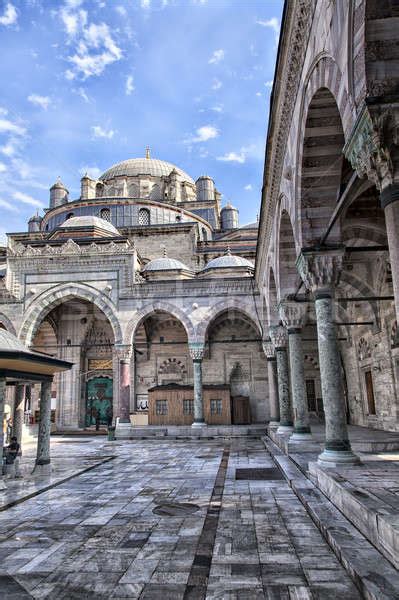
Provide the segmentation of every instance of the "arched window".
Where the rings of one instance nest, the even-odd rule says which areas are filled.
[[[111,213],[109,208],[102,208],[100,212],[100,217],[105,220],[110,222],[111,220]]]
[[[139,225],[150,225],[150,211],[147,209],[145,209],[143,208],[139,210],[138,217],[138,221]]]
[[[208,240],[207,230],[204,228],[202,228],[202,238],[204,242],[207,242]]]
[[[67,220],[71,218],[74,217],[74,213],[72,212],[70,213],[68,213],[66,217],[66,221]]]

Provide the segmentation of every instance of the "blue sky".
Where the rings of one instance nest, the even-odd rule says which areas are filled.
[[[71,199],[79,196],[80,178],[86,170],[96,177],[113,164],[128,158],[144,156],[146,146],[150,145],[152,156],[177,164],[195,179],[202,174],[212,175],[225,203],[229,201],[239,207],[241,224],[255,219],[259,206],[268,112],[283,0],[65,0],[61,2],[46,0],[0,1],[0,72],[2,92],[0,99],[0,207],[3,216],[0,233],[26,230],[26,221],[36,211],[48,206],[48,188],[59,175],[70,191]]]

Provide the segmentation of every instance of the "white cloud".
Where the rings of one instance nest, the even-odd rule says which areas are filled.
[[[208,62],[210,64],[217,64],[223,60],[225,56],[225,53],[223,49],[217,49],[219,50],[215,50],[212,55]]]
[[[268,80],[270,81],[266,81],[264,85],[265,85],[266,88],[272,88],[273,84],[273,80]]]
[[[50,104],[51,104],[51,100],[50,97],[46,96],[42,96],[37,94],[31,94],[27,97],[28,101],[34,105],[38,106],[45,110],[47,110]]]
[[[242,150],[238,153],[233,151],[234,152],[230,152],[226,153],[222,156],[217,157],[217,160],[225,162],[236,162],[241,164],[245,163],[246,159],[246,155]]]
[[[1,207],[11,211],[14,212],[18,212],[18,208],[14,205],[5,200],[0,198],[0,205]]]
[[[252,184],[248,184],[243,188],[247,191],[252,191],[253,187]]]
[[[87,173],[90,178],[94,179],[98,179],[102,172],[97,166],[89,166],[88,165],[81,167],[79,170],[80,175],[83,176]]]
[[[219,130],[215,127],[211,125],[206,125],[201,127],[196,130],[196,135],[190,138],[187,142],[192,143],[198,143],[205,142],[218,137],[219,135]]]
[[[271,19],[265,20],[257,20],[256,23],[261,26],[269,28],[273,30],[275,34],[275,40],[276,46],[278,43],[280,30],[280,26],[279,21],[277,17],[272,17]]]
[[[115,131],[111,129],[107,131],[100,126],[96,125],[91,127],[93,137],[96,138],[102,138],[111,139],[114,135]]]
[[[38,207],[42,207],[42,203],[31,196],[22,192],[17,191],[13,193],[13,197],[14,199],[23,203]]]
[[[122,58],[122,51],[118,46],[112,37],[110,29],[106,23],[101,23],[97,24],[88,22],[88,12],[82,9],[77,10],[81,2],[68,2],[59,12],[60,17],[63,23],[65,31],[69,39],[69,42],[74,44],[74,52],[68,56],[68,61],[72,64],[71,68],[65,71],[65,76],[69,81],[79,76],[84,80],[90,77],[101,75],[105,68],[109,65]]]
[[[221,81],[219,79],[215,78],[214,78],[212,84],[212,89],[215,90],[219,90],[222,86],[223,85]]]
[[[3,14],[0,18],[0,25],[9,26],[15,24],[17,21],[18,16],[16,8],[10,3],[7,3]]]
[[[126,95],[131,95],[132,93],[135,89],[133,81],[133,76],[131,75],[129,75],[126,80],[125,91]]]
[[[87,103],[90,103],[90,100],[84,88],[80,87],[75,90],[74,90],[77,94],[79,96]]]
[[[262,95],[262,93],[258,91],[257,93],[256,91],[256,96],[259,97],[263,96]]]
[[[220,105],[216,105],[212,107],[211,106],[211,110],[217,113],[223,113],[223,109],[224,111],[223,105],[219,104]]]
[[[140,2],[141,8],[145,9],[149,9],[151,4],[150,0],[141,0]]]
[[[0,118],[0,133],[7,133],[14,134],[20,136],[22,136],[26,134],[26,129],[20,125],[17,124],[8,119]]]
[[[120,5],[119,5],[115,7],[116,12],[120,15],[122,16],[126,16],[127,14],[126,8],[124,6]]]
[[[7,171],[7,167],[4,163],[0,162],[0,173],[3,173]]]

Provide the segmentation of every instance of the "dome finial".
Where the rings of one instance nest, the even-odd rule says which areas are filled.
[[[166,258],[167,258],[167,250],[165,244],[163,247],[163,257]]]
[[[148,145],[146,148],[146,159],[150,159],[151,158],[150,153],[150,148]]]
[[[231,254],[231,252],[230,245],[227,245],[226,251],[226,255],[230,256]]]

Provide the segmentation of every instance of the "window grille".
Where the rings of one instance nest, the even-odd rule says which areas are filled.
[[[145,209],[140,209],[138,215],[138,221],[139,225],[144,225],[142,226],[149,225],[150,225],[150,214],[149,210]]]

